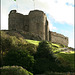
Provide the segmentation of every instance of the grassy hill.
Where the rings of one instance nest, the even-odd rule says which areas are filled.
[[[53,52],[55,52],[53,53],[57,52],[59,53],[55,54],[61,61],[65,67],[65,64],[66,66],[68,62],[70,66],[71,65],[73,69],[74,67],[74,61],[75,51],[72,51],[66,52],[63,50],[60,51],[59,49],[64,47],[62,46],[61,45],[52,43]],[[30,40],[26,39],[27,42],[32,44],[39,45],[39,42],[41,41]]]
[[[30,71],[34,73],[33,71],[35,71],[32,68],[31,69],[29,68],[30,65],[32,67],[30,64],[30,63],[34,63],[35,64],[34,62],[36,62],[37,60],[36,60],[37,48],[38,48],[39,44],[41,41],[38,41],[36,40],[36,37],[33,36],[33,34],[25,33],[25,32],[16,32],[16,31],[0,31],[1,32],[1,39],[0,39],[0,42],[1,42],[1,53],[3,56],[5,58],[9,51],[11,54],[12,50],[14,51],[14,50],[21,50],[18,53],[20,53],[21,51],[25,51],[27,54],[26,54],[27,56],[24,56],[28,58],[24,58],[26,61],[29,61],[27,62],[28,65],[25,65],[27,70]],[[62,65],[64,68],[66,65],[68,68],[71,67],[72,69],[74,69],[74,56],[75,54],[74,51],[70,50],[70,48],[67,47],[67,50],[65,50],[66,47],[64,45],[60,45],[60,44],[54,44],[54,43],[48,42],[48,44],[50,45],[50,48],[53,51],[53,53],[56,58],[57,59],[60,61],[60,63],[62,63]],[[4,60],[3,63],[4,63],[4,61],[6,61],[5,59],[2,59],[0,58],[1,60]],[[19,58],[17,57],[19,59],[20,58],[20,55],[17,54],[17,56],[19,56]],[[22,60],[21,61],[19,66],[21,66]],[[30,37],[29,39],[26,39],[26,37],[28,38],[28,37]],[[40,38],[38,37],[38,40],[40,40]],[[10,66],[14,66],[9,64]],[[29,39],[32,39],[32,40],[29,40]],[[28,62],[31,62],[28,64]],[[23,55],[21,55],[23,57]],[[42,59],[43,61],[44,59]],[[47,59],[48,61],[50,61]],[[24,54],[25,55],[25,53]],[[4,65],[5,66],[5,64]],[[53,68],[53,66],[52,67]],[[26,37],[25,36],[26,36]],[[23,53],[23,52],[22,53]],[[13,58],[12,58],[13,59]],[[20,61],[20,60],[19,60]],[[40,60],[41,61],[41,60]],[[8,62],[9,62],[9,61]],[[45,61],[44,61],[45,62]],[[51,63],[51,62],[50,62]],[[52,63],[53,64],[53,63]],[[59,63],[58,63],[59,64]],[[7,66],[7,65],[6,65]],[[22,66],[23,67],[23,66]],[[60,67],[60,66],[59,66]],[[53,69],[52,70],[53,70]],[[63,71],[62,72],[63,72]]]

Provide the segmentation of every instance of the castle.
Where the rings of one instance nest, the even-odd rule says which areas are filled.
[[[49,31],[49,26],[46,14],[42,11],[38,10],[36,10],[30,11],[28,15],[24,15],[19,13],[18,14],[16,10],[11,10],[9,14],[9,30],[22,31],[22,30],[26,32],[33,33],[35,37],[35,35],[37,35],[42,39],[40,40],[45,40],[50,41],[54,43],[62,44],[63,45],[68,46],[68,37],[66,37],[63,35],[55,32]]]

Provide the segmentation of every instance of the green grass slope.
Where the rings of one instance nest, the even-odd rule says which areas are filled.
[[[75,53],[66,53],[68,54],[64,53],[58,53],[57,56],[61,61],[65,67],[66,64],[67,65],[70,65],[73,69],[75,67],[74,64],[74,59]],[[69,64],[67,64],[67,63],[68,63]]]

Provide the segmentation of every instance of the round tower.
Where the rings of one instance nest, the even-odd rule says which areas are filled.
[[[14,20],[15,21],[14,17],[17,11],[15,10],[11,10],[9,14],[8,23],[8,29],[10,30],[14,29],[15,31],[15,25],[13,21]],[[13,24],[13,25],[12,26],[12,24]]]
[[[16,10],[11,10],[9,14],[9,19],[8,17],[9,21],[9,30],[18,30],[16,31],[20,30],[23,30],[24,20],[24,15],[23,15],[19,13],[18,14]]]
[[[43,11],[35,10],[34,11],[30,11],[29,16],[29,32],[36,34],[34,35],[38,34],[41,39],[44,40],[45,40],[45,23],[46,25],[45,21],[46,23],[46,18],[47,18],[44,12]]]

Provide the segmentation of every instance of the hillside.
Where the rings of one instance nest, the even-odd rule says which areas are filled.
[[[41,40],[41,38],[37,35],[34,36],[34,34],[29,32],[19,31],[7,30],[2,30],[2,33],[4,33],[10,36],[16,36],[18,38],[29,39],[34,40],[38,39],[36,40]]]
[[[34,40],[37,38],[31,34],[23,32],[9,31],[1,31],[1,41],[0,39],[1,45],[1,54],[3,55],[3,59],[1,57],[0,59],[4,61],[2,61],[2,65],[5,66],[9,66],[7,65],[11,66],[15,65],[16,67],[16,65],[21,66],[34,74],[36,73],[40,74],[38,73],[43,73],[43,71],[47,69],[49,71],[52,72],[70,72],[68,71],[73,72],[74,70],[74,56],[75,54],[73,50],[67,47],[67,48],[63,45],[51,43],[52,42],[45,43],[44,47],[42,44],[41,48],[39,48],[41,46],[39,46],[41,42],[39,36],[38,39],[40,41]],[[42,50],[44,50],[46,54],[46,52],[45,50],[49,48],[49,50],[53,52],[52,58],[49,58],[51,57],[46,55],[47,57],[47,58],[43,56],[45,54],[41,52],[41,54],[39,57],[38,52],[39,54],[38,50],[39,52],[38,48]],[[48,67],[50,64],[51,68],[49,67],[48,69]],[[26,39],[26,37],[28,38],[29,36],[29,39]],[[33,40],[28,40],[31,38]],[[51,66],[53,65],[55,64],[55,66]],[[44,67],[42,65],[46,65]],[[40,67],[41,65],[43,68]],[[43,57],[43,58],[41,57],[42,55]],[[40,66],[38,65],[40,64],[41,64]],[[46,69],[42,69],[44,68],[46,68]],[[16,53],[14,52],[17,51]],[[54,67],[56,66],[57,68]],[[36,63],[37,65],[35,65]],[[45,47],[46,46],[48,47]],[[10,62],[11,61],[13,62]]]

